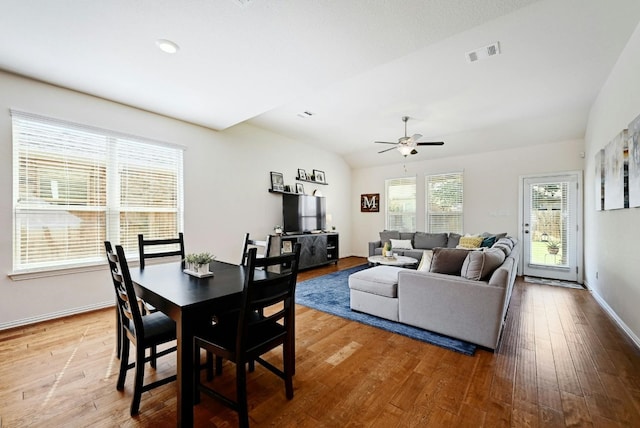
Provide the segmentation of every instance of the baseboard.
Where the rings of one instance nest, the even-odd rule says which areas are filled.
[[[626,334],[632,341],[639,350],[640,348],[640,339],[626,324],[597,292],[590,287],[587,281],[585,281],[584,284],[596,301],[601,307],[614,321]]]
[[[34,317],[21,319],[5,323],[0,323],[0,330],[4,330],[28,325],[36,323],[78,314],[91,311],[115,306],[114,301],[108,301],[82,307],[79,307],[51,313],[40,315]]]

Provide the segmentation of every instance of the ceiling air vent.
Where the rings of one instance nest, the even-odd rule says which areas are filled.
[[[499,41],[492,44],[484,47],[482,47],[477,49],[466,53],[466,57],[468,62],[474,62],[494,56],[500,54],[500,50]]]

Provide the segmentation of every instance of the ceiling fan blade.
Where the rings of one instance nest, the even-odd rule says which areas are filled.
[[[391,144],[395,145],[398,143],[394,142],[390,142],[378,141],[374,141],[374,143],[385,144]]]
[[[377,152],[379,153],[382,153],[392,150],[396,149],[396,147],[392,147],[387,149]]]
[[[416,145],[419,146],[437,146],[444,145],[444,142],[440,141],[441,142],[417,142]]]
[[[413,141],[414,142],[420,139],[423,136],[420,134],[414,134],[414,135],[410,137],[410,141]]]

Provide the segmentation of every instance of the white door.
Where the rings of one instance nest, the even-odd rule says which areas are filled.
[[[523,246],[522,250],[523,275],[571,281],[581,281],[582,240],[581,235],[582,202],[581,195],[581,172],[570,173],[547,176],[523,177],[522,182],[522,238]]]

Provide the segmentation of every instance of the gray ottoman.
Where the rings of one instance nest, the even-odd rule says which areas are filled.
[[[353,310],[373,315],[394,321],[399,321],[397,292],[398,274],[404,268],[391,266],[377,266],[372,268],[363,270],[355,273],[349,276],[350,300],[350,308]]]

